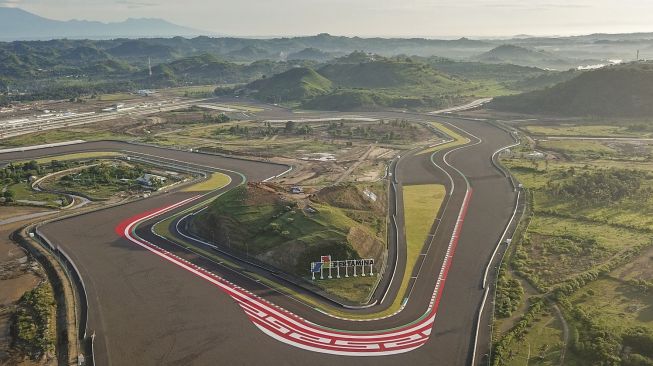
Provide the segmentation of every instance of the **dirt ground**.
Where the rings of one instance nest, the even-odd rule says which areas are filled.
[[[0,210],[0,221],[10,218],[37,213],[41,212],[48,211],[48,210],[42,208],[23,206],[17,207],[3,207]],[[4,229],[1,225],[0,229]],[[0,258],[2,258],[1,252],[0,254]]]
[[[23,221],[4,225],[0,225],[0,365],[19,365],[23,366],[36,365],[47,365],[52,364],[45,361],[41,362],[36,362],[24,359],[19,355],[14,354],[10,348],[11,343],[10,332],[11,319],[15,304],[24,293],[31,290],[44,280],[45,276],[38,263],[29,257],[23,249],[11,241],[9,237],[12,232],[28,222]],[[0,217],[9,217],[23,215],[43,211],[43,209],[24,207],[3,207]]]

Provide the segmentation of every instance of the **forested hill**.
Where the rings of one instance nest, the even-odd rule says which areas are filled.
[[[523,113],[572,116],[636,117],[653,116],[653,62],[641,62],[607,67],[583,73],[572,79],[549,88],[513,96],[506,96],[497,98],[487,107],[499,110]]]

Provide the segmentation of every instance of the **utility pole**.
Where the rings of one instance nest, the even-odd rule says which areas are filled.
[[[150,56],[149,58],[148,56],[148,64],[149,76],[151,77],[152,75],[151,60]]]
[[[640,50],[637,50],[637,53],[636,60],[639,61]]]

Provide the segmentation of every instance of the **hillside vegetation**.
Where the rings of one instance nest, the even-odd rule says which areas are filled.
[[[296,276],[308,276],[310,262],[319,260],[321,255],[332,255],[334,260],[373,258],[380,264],[383,260],[385,245],[385,217],[384,198],[371,203],[357,186],[351,185],[338,186],[326,188],[308,199],[286,194],[283,187],[267,184],[249,184],[227,192],[211,204],[210,208],[195,218],[192,223],[192,230],[199,235],[223,247],[256,259]]]
[[[490,89],[480,83],[449,75],[444,73],[425,63],[414,61],[409,58],[395,58],[391,59],[359,52],[355,52],[314,70],[307,68],[294,69],[272,77],[255,81],[247,85],[243,91],[265,101],[278,103],[294,102],[305,108],[327,110],[351,110],[387,107],[420,109],[421,108],[437,108],[455,103],[459,103],[472,96],[499,93],[503,92]]]
[[[357,88],[396,88],[409,86],[416,87],[428,85],[442,90],[453,86],[458,87],[461,82],[454,77],[445,74],[424,63],[414,62],[410,59],[400,60],[381,59],[362,63],[346,63],[340,62],[326,65],[317,71],[340,87]]]
[[[488,107],[499,110],[523,113],[575,116],[626,117],[643,117],[653,115],[653,63],[635,63],[631,64],[612,66],[592,71],[585,72],[572,79],[549,88],[519,95],[496,98]]]
[[[332,90],[332,82],[319,74],[315,71],[309,68],[294,68],[271,77],[258,80],[251,83],[247,86],[255,96],[261,99],[274,102],[281,102],[295,100],[300,100],[328,93]]]
[[[486,63],[491,63],[510,64],[526,66],[534,66],[544,68],[566,69],[572,67],[578,66],[580,61],[568,59],[545,51],[508,44],[503,44],[489,51],[472,58],[474,60]]]

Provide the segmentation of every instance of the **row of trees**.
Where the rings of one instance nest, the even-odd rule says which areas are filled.
[[[67,175],[61,178],[62,185],[71,185],[74,181],[77,184],[84,186],[91,186],[107,184],[116,184],[122,179],[127,179],[132,180],[137,178],[143,174],[142,168],[122,165],[113,165],[102,163],[82,170],[76,174]]]
[[[272,136],[281,134],[292,135],[309,135],[313,133],[313,128],[307,124],[303,124],[298,127],[296,123],[292,121],[287,121],[284,127],[274,127],[268,122],[265,123],[263,127],[243,126],[236,124],[226,129],[227,132],[232,135],[249,137],[250,136]],[[219,129],[214,132],[214,135],[219,135],[223,134],[225,130],[222,129]]]
[[[230,121],[231,119],[230,117],[223,113],[217,114],[219,115],[214,115],[210,113],[203,113],[202,117],[202,121],[206,123],[225,123]]]
[[[27,179],[31,176],[39,175],[41,172],[41,168],[36,161],[30,161],[22,164],[18,163],[9,163],[7,166],[0,170],[0,179],[6,184],[11,184],[20,182]]]
[[[497,288],[495,304],[496,304],[496,312],[499,317],[506,318],[510,316],[520,305],[524,295],[524,291],[519,281],[514,278],[507,278],[506,270],[502,265],[497,282]]]
[[[574,176],[570,179],[561,183],[549,181],[547,185],[548,190],[551,195],[564,199],[572,199],[582,204],[605,204],[616,203],[624,199],[637,197],[641,194],[651,194],[650,189],[641,187],[645,178],[647,178],[647,173],[639,170],[621,169],[608,169],[589,172],[585,172]]]

